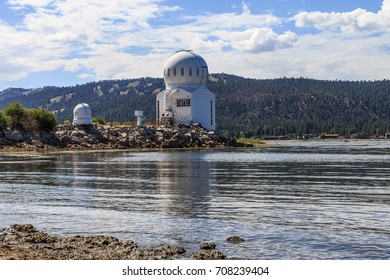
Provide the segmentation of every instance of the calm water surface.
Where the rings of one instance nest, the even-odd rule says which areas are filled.
[[[132,151],[41,154],[0,154],[0,227],[4,228],[16,223],[32,223],[39,229],[53,234],[70,235],[104,234],[132,240],[143,246],[152,247],[164,245],[183,246],[189,253],[197,251],[200,241],[215,241],[218,249],[231,258],[248,259],[390,259],[390,141],[370,141],[366,142],[349,142],[283,143],[264,148],[209,150],[136,152]],[[247,240],[243,244],[230,244],[224,240],[231,235],[239,235]]]

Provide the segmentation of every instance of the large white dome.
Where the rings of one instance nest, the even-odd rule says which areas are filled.
[[[92,124],[91,109],[89,105],[85,103],[80,103],[82,104],[79,104],[74,108],[73,113],[74,117],[73,122],[74,125],[88,125]]]
[[[190,50],[180,50],[170,56],[166,63],[164,67],[164,79],[167,87],[181,86],[186,85],[205,85],[208,77],[208,67],[204,59]]]

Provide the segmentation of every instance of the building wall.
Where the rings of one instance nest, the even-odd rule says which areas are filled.
[[[161,124],[164,116],[163,115],[167,109],[173,112],[173,124],[182,124],[199,123],[208,130],[215,130],[215,95],[204,86],[202,86],[191,92],[185,90],[181,88],[171,89],[167,89],[157,95],[156,110],[157,122]],[[173,90],[176,92],[170,94],[166,99],[166,94]],[[191,106],[186,106],[183,104],[185,99]]]
[[[215,130],[216,123],[215,122],[215,95],[205,87],[201,87],[192,93],[192,110],[193,122],[198,122],[204,127],[209,130]]]

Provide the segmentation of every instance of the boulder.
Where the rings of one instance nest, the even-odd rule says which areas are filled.
[[[19,132],[15,131],[7,131],[5,134],[6,139],[13,142],[22,142],[24,139],[23,135]]]

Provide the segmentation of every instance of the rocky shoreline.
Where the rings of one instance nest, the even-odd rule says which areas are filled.
[[[75,236],[63,237],[53,236],[38,230],[33,226],[29,224],[16,224],[7,228],[0,230],[0,260],[104,260],[160,260],[183,259],[200,259],[209,260],[226,259],[226,256],[219,251],[215,249],[215,244],[209,242],[200,244],[200,252],[189,253],[183,248],[166,246],[158,248],[141,248],[131,240],[120,240],[114,237],[98,235],[99,236]]]
[[[65,149],[74,150],[99,149],[100,150],[110,149],[155,148],[196,148],[219,147],[237,147],[254,146],[251,144],[238,143],[234,138],[228,138],[205,129],[198,125],[194,124],[169,127],[167,126],[145,126],[141,127],[127,126],[114,127],[99,125],[78,126],[70,125],[58,125],[56,129],[53,133],[38,133],[26,132],[15,130],[0,130],[0,149],[35,150]]]

